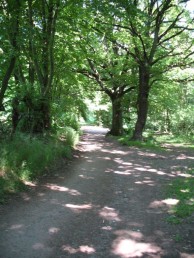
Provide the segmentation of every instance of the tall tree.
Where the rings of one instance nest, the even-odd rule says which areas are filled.
[[[5,61],[4,65],[5,69],[0,68],[2,73],[3,73],[3,75],[1,79],[0,100],[0,110],[4,110],[3,102],[6,90],[7,90],[9,81],[12,75],[18,55],[18,42],[19,26],[20,18],[21,0],[16,1],[10,0],[6,0],[8,1],[2,1],[0,5],[1,15],[2,20],[1,18],[3,36],[1,38],[2,43],[1,41],[2,50],[5,55],[4,59]],[[8,41],[8,45],[6,44]]]
[[[85,59],[85,68],[79,69],[77,71],[86,76],[95,82],[99,86],[99,90],[103,92],[108,95],[112,104],[112,120],[110,134],[117,136],[122,135],[123,131],[123,99],[124,95],[129,94],[135,87],[133,86],[132,79],[133,75],[132,74],[132,70],[133,68],[131,63],[129,63],[129,57],[128,52],[120,48],[117,44],[107,41],[106,36],[102,36],[98,33],[94,32],[90,34],[90,41],[82,39],[81,43],[85,43],[82,47],[84,53]],[[94,33],[93,41],[91,40]]]
[[[193,29],[193,19],[185,9],[184,6],[187,1],[163,0],[145,0],[141,1],[123,0],[115,0],[110,2],[108,7],[105,1],[95,1],[96,10],[96,15],[95,22],[100,26],[112,26],[114,31],[119,33],[122,31],[126,37],[118,37],[116,38],[109,35],[109,40],[127,52],[133,60],[138,70],[139,78],[137,104],[137,119],[132,139],[136,140],[142,140],[142,136],[146,122],[148,113],[149,95],[151,87],[161,78],[162,74],[174,67],[186,67],[192,62],[191,59],[194,53],[193,44],[193,37],[190,33]],[[106,16],[106,22],[101,18]]]
[[[147,1],[121,1],[116,4],[121,8],[122,12],[125,11],[127,15],[127,19],[114,25],[115,28],[120,28],[128,31],[129,35],[132,39],[133,47],[127,48],[137,65],[139,70],[139,81],[137,105],[137,115],[138,115],[133,136],[133,140],[142,140],[142,135],[146,122],[148,111],[149,100],[148,99],[151,87],[158,79],[156,76],[156,70],[160,69],[160,75],[176,66],[185,67],[191,62],[191,58],[194,52],[193,45],[193,37],[189,36],[189,32],[193,30],[193,18],[190,18],[188,12],[186,12],[182,4],[188,1],[183,1],[165,0],[161,1],[155,0],[151,0]],[[126,45],[117,43],[125,49],[126,49]]]
[[[33,71],[35,71],[36,76],[38,80],[40,87],[41,100],[39,113],[41,113],[42,117],[42,129],[50,129],[51,123],[50,105],[51,97],[51,89],[53,80],[54,72],[54,40],[56,28],[56,23],[60,5],[60,0],[51,0],[47,1],[43,0],[40,1],[28,0],[28,7],[29,45],[30,65],[29,63],[30,73],[29,77],[31,82],[33,81]]]

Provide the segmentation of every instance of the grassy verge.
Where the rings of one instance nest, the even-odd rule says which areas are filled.
[[[1,140],[0,145],[0,202],[4,201],[8,193],[13,193],[22,190],[26,188],[25,183],[27,181],[32,181],[44,174],[47,168],[55,162],[58,158],[63,157],[70,158],[72,148],[78,140],[78,134],[71,128],[66,128],[59,131],[58,135],[41,137],[30,137],[29,135],[21,134],[22,133],[17,134],[11,139]]]
[[[131,141],[129,136],[125,136],[127,135],[123,136],[117,138],[120,143],[127,146],[134,146],[134,147],[150,149],[161,150],[163,149],[157,141],[156,142],[154,138],[145,138],[145,140],[143,141]]]
[[[193,148],[194,150],[194,137],[180,136],[173,135],[169,134],[165,135],[156,135],[155,138],[158,143],[162,144],[166,143],[173,144],[181,144],[184,148],[184,146],[189,148]]]
[[[178,178],[174,180],[173,181],[167,188],[167,197],[176,200],[176,205],[174,205],[170,213],[172,214],[167,219],[169,223],[175,224],[179,224],[185,218],[191,215],[194,211],[194,169],[189,171],[188,172],[188,177],[184,178]]]

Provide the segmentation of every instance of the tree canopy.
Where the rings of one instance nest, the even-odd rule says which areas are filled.
[[[117,136],[127,132],[130,138],[137,140],[142,140],[144,130],[181,132],[187,134],[192,134],[194,111],[193,105],[194,93],[194,26],[194,13],[186,8],[190,1],[172,0],[120,0],[106,1],[95,0],[91,1],[35,0],[3,0],[0,4],[1,41],[0,58],[0,75],[1,79],[0,92],[0,106],[2,117],[6,117],[12,128],[13,133],[17,130],[34,133],[48,131],[61,126],[70,126],[77,129],[81,117],[88,121],[92,115],[97,123],[102,123],[106,126],[110,126],[110,134]],[[107,105],[106,109],[92,111],[88,105],[88,98],[93,103],[98,95],[100,104]]]

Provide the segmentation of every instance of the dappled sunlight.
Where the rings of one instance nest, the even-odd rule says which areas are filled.
[[[169,199],[160,200],[156,200],[150,203],[148,207],[154,209],[163,208],[167,208],[167,207],[169,208],[178,204],[179,200],[178,199],[168,198]]]
[[[75,248],[69,245],[63,245],[62,248],[62,250],[70,254],[83,253],[88,254],[92,254],[96,252],[95,248],[91,246],[85,245],[80,246],[77,248]]]
[[[158,158],[162,159],[166,159],[167,158],[163,155],[154,153],[151,153],[145,150],[146,151],[138,151],[138,155],[141,156],[150,157],[155,158],[159,159]]]
[[[87,210],[91,210],[93,208],[92,204],[79,204],[81,205],[73,204],[67,204],[63,205],[63,206],[68,208],[72,211],[76,213],[81,213],[83,211]]]
[[[103,153],[107,153],[119,155],[124,155],[122,156],[128,155],[128,152],[119,150],[112,149],[102,148],[101,151]]]
[[[101,217],[106,220],[111,221],[121,221],[120,217],[119,219],[119,215],[118,211],[117,211],[113,208],[105,206],[105,207],[100,210],[99,213],[100,217]]]
[[[79,177],[85,179],[89,180],[92,179],[93,181],[94,177],[84,175],[80,174],[82,175],[79,175]]]
[[[175,159],[180,160],[190,159],[194,160],[194,157],[183,154],[181,154]]]
[[[118,255],[123,258],[138,257],[142,257],[146,254],[149,255],[156,254],[154,255],[161,253],[161,248],[156,245],[157,244],[151,243],[143,243],[144,237],[142,233],[140,232],[124,230],[119,230],[114,233],[118,236],[117,237],[113,242],[112,247],[112,252],[114,255]]]
[[[21,229],[25,226],[22,224],[15,224],[11,226],[10,229],[11,230],[16,230]]]
[[[45,184],[47,185],[43,185],[46,187],[50,189],[50,190],[62,192],[66,192],[70,194],[71,195],[76,196],[80,196],[81,194],[80,192],[74,189],[70,189],[66,187],[61,186],[54,184]]]
[[[101,145],[100,147],[99,144],[93,143],[84,142],[80,142],[80,144],[85,148],[81,151],[85,152],[83,151],[95,151],[101,149]]]
[[[188,174],[189,173],[184,173],[181,171],[174,171],[171,173],[175,176],[183,177],[188,178],[194,178],[194,175]]]
[[[113,229],[111,226],[106,226],[102,227],[103,230],[110,231]]]
[[[115,174],[124,175],[131,175],[133,173],[129,172],[129,170],[124,171],[123,172],[121,171],[114,171]]]
[[[155,173],[159,175],[166,175],[166,173],[162,171],[155,169],[150,169],[142,167],[136,167],[133,169],[144,172],[145,171],[146,172],[150,172]]]
[[[167,205],[171,205],[169,206],[173,205],[177,205],[179,201],[180,200],[169,198],[161,201]]]
[[[143,180],[141,181],[136,181],[135,184],[136,184],[145,185],[143,184],[151,186],[155,186],[155,184],[153,180]]]
[[[59,228],[52,227],[50,228],[49,228],[48,232],[50,233],[48,234],[54,235],[52,234],[56,234],[61,230]]]
[[[31,187],[36,187],[38,185],[36,183],[28,181],[24,181],[24,184]]]

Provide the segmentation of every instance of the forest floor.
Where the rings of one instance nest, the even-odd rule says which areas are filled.
[[[113,258],[119,257],[123,258],[136,257],[178,257],[187,258],[194,257],[194,216],[177,225],[170,224],[167,220],[173,201],[165,198],[165,187],[175,178],[182,175],[188,168],[193,166],[194,158],[194,152],[187,148],[168,146],[166,150],[149,150],[123,146],[111,138],[105,136],[107,130],[91,127],[85,127],[84,133],[71,162],[62,161],[51,171],[51,175],[43,178],[36,184],[31,184],[29,190],[11,198],[7,203],[0,206],[0,258],[58,258],[69,257],[80,258],[84,257],[99,258]]]

